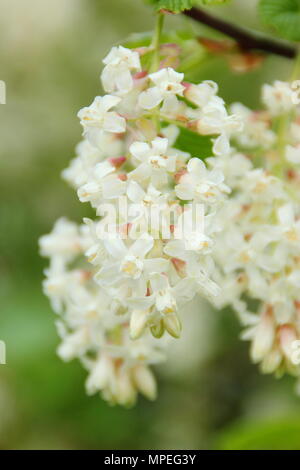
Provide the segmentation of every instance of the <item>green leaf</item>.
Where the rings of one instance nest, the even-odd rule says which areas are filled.
[[[159,0],[157,6],[157,10],[164,9],[171,11],[175,13],[179,13],[185,10],[190,9],[192,8],[194,3],[196,3],[192,0]]]
[[[230,3],[228,2],[232,0],[202,0],[201,3],[205,5],[215,5],[228,3]],[[199,0],[198,3],[200,3]]]
[[[185,10],[191,9],[193,6],[202,5],[200,4],[208,5],[212,5],[228,3],[231,0],[148,0],[152,4],[156,5],[157,10],[164,9],[171,11],[174,13],[179,13]]]
[[[259,7],[259,12],[263,22],[268,25],[273,27],[283,38],[294,41],[300,41],[300,0],[260,0]]]
[[[294,416],[286,416],[279,418],[267,419],[253,422],[249,421],[242,421],[238,422],[234,425],[224,429],[219,435],[217,447],[220,450],[300,450],[300,442],[299,438],[300,432],[300,424],[299,415]]]
[[[174,147],[186,152],[190,153],[191,157],[196,157],[202,159],[210,157],[213,155],[212,149],[212,145],[211,136],[203,136],[191,131],[187,129],[181,128],[179,134],[175,143]]]

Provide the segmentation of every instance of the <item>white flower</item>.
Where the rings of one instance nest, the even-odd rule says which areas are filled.
[[[75,223],[71,222],[65,218],[60,218],[55,224],[54,228],[51,234],[42,236],[39,241],[40,249],[42,255],[50,257],[56,255],[58,255],[66,258],[67,260],[80,253],[82,249],[81,237],[79,232],[78,227]]]
[[[193,109],[189,110],[190,117],[196,121],[197,129],[200,134],[204,135],[223,134],[230,135],[235,132],[242,130],[242,121],[236,114],[228,115],[225,105],[224,100],[218,96],[212,96],[210,100],[202,107],[198,109]]]
[[[74,186],[81,202],[89,202],[95,210],[95,220],[84,218],[84,226],[78,226],[64,219],[58,221],[52,233],[41,238],[41,253],[51,258],[43,288],[59,318],[58,327],[61,343],[58,352],[65,361],[77,357],[89,373],[86,383],[87,394],[99,392],[106,401],[123,405],[133,405],[139,391],[152,400],[156,395],[156,382],[148,365],[164,361],[170,337],[179,338],[182,329],[181,316],[184,306],[198,293],[209,298],[217,294],[219,288],[211,276],[222,279],[222,272],[216,274],[212,257],[215,238],[220,228],[216,220],[221,202],[229,191],[222,174],[223,167],[237,189],[246,164],[233,173],[233,167],[243,159],[234,158],[229,142],[230,135],[237,126],[237,118],[228,115],[223,101],[216,96],[217,86],[212,82],[204,82],[196,87],[183,85],[184,75],[171,68],[166,68],[147,76],[147,70],[142,71],[138,52],[121,47],[114,47],[104,60],[105,65],[101,78],[105,90],[111,94],[96,98],[92,104],[78,113],[86,137],[76,149],[76,157],[63,173],[63,177]],[[213,152],[216,157],[209,162],[211,170],[207,169],[204,163],[175,147],[181,128],[175,124],[165,127],[167,119],[181,120],[187,128],[197,125],[200,133],[214,135]],[[289,251],[288,227],[297,225],[294,219],[290,224],[278,223],[280,236],[284,235],[286,242],[284,249]],[[293,292],[298,284],[297,267],[293,266],[290,271],[289,289]],[[272,292],[278,292],[277,311],[281,313],[288,302],[282,302],[282,289],[275,286]],[[194,219],[193,210],[200,201],[204,217]],[[249,284],[250,293],[258,291],[255,275],[251,274]],[[232,298],[243,290],[235,288],[223,298]],[[185,94],[195,106],[189,106],[186,99],[178,100]],[[275,249],[276,262],[285,258]],[[111,220],[106,211],[107,207],[115,217]],[[252,176],[251,184],[256,184],[259,177]],[[237,203],[234,207],[235,215],[241,208]],[[267,256],[264,262],[268,267],[271,259]],[[185,232],[180,235],[180,227],[183,223]],[[195,204],[186,204],[186,200],[195,201]],[[156,124],[162,124],[158,134]]]
[[[214,139],[213,150],[214,155],[220,156],[224,156],[229,154],[230,152],[230,145],[229,140],[225,133],[224,133],[217,137],[218,138]]]
[[[224,178],[226,182],[230,188],[235,188],[238,183],[243,176],[252,168],[252,164],[249,158],[242,154],[234,151],[229,154],[223,153],[216,158],[212,157],[206,159],[206,163],[213,169],[218,169],[224,174]]]
[[[158,187],[167,182],[167,173],[171,173],[175,171],[176,165],[176,156],[168,154],[168,139],[158,137],[151,141],[151,145],[145,142],[134,142],[129,149],[133,157],[139,162],[139,166],[135,170],[130,173],[129,177],[139,182],[151,179],[150,180],[154,186]]]
[[[92,171],[96,163],[101,161],[103,157],[103,153],[97,148],[91,145],[89,141],[85,139],[79,143],[76,148],[76,152],[77,156],[70,163],[69,167],[63,170],[61,175],[65,180],[77,189],[80,186],[87,182],[89,175]]]
[[[146,259],[146,256],[154,246],[154,240],[150,235],[144,234],[131,245],[132,246],[127,247],[122,239],[108,239],[103,242],[111,258],[100,270],[95,277],[100,284],[114,284],[124,279],[131,279],[136,280],[140,278],[144,272],[162,272],[168,268],[168,260],[160,258]]]
[[[61,174],[64,179],[76,189],[86,183],[97,163],[99,163],[108,155],[112,158],[118,158],[122,153],[122,141],[117,135],[110,133],[104,133],[98,140],[98,145],[91,145],[90,141],[84,138],[76,147],[76,157],[71,160],[69,167],[63,170]]]
[[[80,186],[77,192],[81,202],[91,202],[93,207],[97,208],[100,203],[104,200],[117,198],[125,192],[126,188],[126,182],[122,181],[115,172],[116,168],[109,161],[105,161],[95,165],[93,172],[84,185]]]
[[[88,332],[86,328],[82,328],[75,331],[75,332],[64,337],[63,341],[58,348],[58,354],[63,360],[68,361],[82,355],[85,352],[89,345],[89,336]]]
[[[192,84],[188,84],[184,93],[186,98],[193,103],[200,107],[200,108],[208,104],[212,97],[216,95],[218,91],[218,86],[214,81],[207,80],[197,85]]]
[[[181,323],[178,316],[177,295],[179,298],[182,293],[178,285],[178,290],[170,286],[167,276],[157,273],[153,273],[150,277],[151,294],[150,295],[134,299],[130,302],[134,308],[140,310],[139,316],[146,316],[146,320],[151,326],[155,336],[161,337],[165,328],[170,335],[177,338],[180,336],[181,328]],[[135,325],[131,323],[131,327],[134,332]]]
[[[45,294],[50,298],[51,305],[53,310],[57,313],[61,313],[64,305],[67,294],[69,288],[74,285],[70,277],[69,273],[66,272],[62,263],[53,263],[54,260],[52,260],[52,266],[45,271],[46,278],[43,282],[43,290]]]
[[[114,111],[109,111],[114,107],[120,103],[121,99],[118,97],[110,95],[106,95],[102,97],[97,96],[91,105],[82,109],[78,113],[78,115],[80,122],[84,129],[84,134],[91,142],[93,144],[94,133],[100,132],[123,133],[126,129],[126,120]]]
[[[149,75],[150,80],[153,82],[155,86],[148,89],[140,94],[139,99],[139,105],[144,109],[150,110],[159,105],[162,101],[167,99],[172,101],[176,106],[177,100],[175,99],[176,95],[183,96],[184,86],[181,84],[185,75],[177,72],[169,67],[156,72]]]
[[[168,202],[169,195],[159,191],[154,186],[150,184],[147,189],[147,193],[136,181],[130,179],[127,189],[127,195],[129,199],[134,205],[135,210],[130,219],[130,223],[137,223],[141,227],[144,225],[151,229],[151,234],[157,236],[160,231],[164,234],[170,230],[170,206]],[[151,220],[151,227],[148,227],[150,222]]]
[[[269,116],[264,112],[254,112],[240,103],[234,103],[229,109],[243,121],[243,129],[238,129],[233,135],[240,146],[248,148],[262,147],[268,149],[275,143],[276,135],[269,127]]]
[[[141,71],[141,66],[138,52],[120,46],[117,47],[113,47],[103,61],[105,65],[101,75],[102,84],[106,92],[110,93],[115,92],[121,95],[128,93],[133,89],[133,79],[130,71]]]
[[[179,184],[175,188],[176,195],[183,200],[207,201],[212,203],[220,199],[222,192],[228,190],[224,183],[224,177],[221,171],[217,170],[213,170],[211,171],[207,170],[203,161],[197,158],[192,158],[187,165],[187,172],[181,176]]]
[[[290,84],[287,82],[276,80],[273,85],[265,84],[262,89],[262,100],[273,116],[276,116],[290,111],[295,108],[294,99],[294,92]]]

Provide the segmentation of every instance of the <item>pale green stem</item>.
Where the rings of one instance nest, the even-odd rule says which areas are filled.
[[[295,60],[293,69],[292,74],[290,80],[291,82],[295,80],[300,78],[300,46],[298,49],[298,52]]]
[[[150,68],[150,72],[155,72],[159,69],[160,50],[161,36],[163,27],[164,19],[164,14],[160,13],[157,14],[156,22],[153,39],[152,42],[151,47],[153,50],[153,54],[152,63]]]
[[[161,118],[162,121],[176,126],[181,128],[188,129],[188,126],[183,122],[175,119],[171,119],[164,115],[162,115]],[[148,114],[144,114],[143,117],[146,118],[151,118],[154,116],[155,112],[155,110],[153,110],[153,112]],[[127,121],[130,122],[135,122],[141,118],[127,118]],[[194,132],[193,129],[189,129],[192,132]]]
[[[164,19],[164,14],[158,12],[156,22],[153,39],[151,46],[153,49],[153,55],[150,70],[151,73],[158,71],[160,62],[160,52],[161,36],[163,27]],[[160,128],[159,109],[157,106],[152,113],[152,119],[158,133],[160,132]]]

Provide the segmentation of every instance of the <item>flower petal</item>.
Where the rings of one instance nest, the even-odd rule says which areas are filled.
[[[152,109],[159,105],[161,102],[163,98],[160,91],[157,87],[152,87],[145,91],[140,94],[138,101],[139,106],[143,108],[144,109]]]
[[[121,133],[125,132],[126,128],[126,120],[115,112],[108,112],[107,114],[106,112],[103,122],[103,130],[107,132],[120,133]]]

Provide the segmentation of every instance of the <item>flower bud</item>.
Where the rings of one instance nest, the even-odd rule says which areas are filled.
[[[286,324],[279,327],[279,339],[281,348],[284,355],[290,362],[292,358],[293,348],[293,344],[297,339],[297,337],[295,329],[292,325]]]
[[[276,348],[269,352],[263,359],[261,366],[261,371],[266,374],[273,373],[278,369],[282,360],[282,356],[278,348]]]
[[[179,338],[181,333],[181,328],[182,330],[180,319],[179,321],[178,315],[173,313],[174,314],[169,314],[165,315],[163,322],[165,327],[169,334],[175,338]]]
[[[134,368],[133,373],[133,378],[136,385],[139,391],[147,398],[151,400],[155,400],[157,393],[157,387],[156,382],[154,376],[151,371],[147,366],[143,365],[139,365]]]
[[[135,310],[134,310],[131,315],[130,322],[130,335],[133,340],[138,338],[143,334],[147,321],[147,311]]]
[[[135,403],[136,397],[136,392],[130,377],[128,371],[123,370],[119,370],[116,378],[117,390],[116,399],[119,404],[127,406],[131,406]]]
[[[258,362],[262,360],[267,353],[271,350],[273,344],[275,332],[274,329],[273,315],[271,309],[267,309],[262,315],[261,319],[257,327],[251,349],[251,357],[254,362]]]

